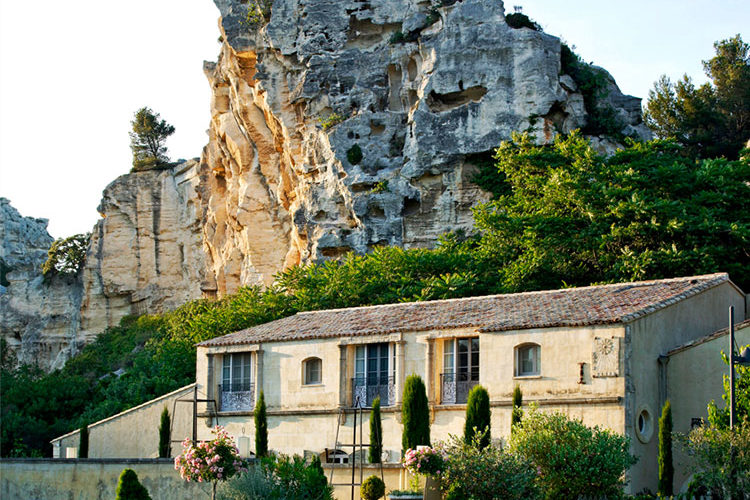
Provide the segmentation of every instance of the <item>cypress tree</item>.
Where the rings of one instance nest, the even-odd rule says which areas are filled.
[[[425,386],[421,378],[417,374],[413,374],[406,378],[403,395],[402,410],[402,422],[403,426],[402,441],[402,452],[410,448],[414,449],[419,445],[430,445],[429,410]]]
[[[372,403],[372,409],[370,415],[370,445],[368,458],[370,463],[381,463],[382,447],[382,425],[380,407],[380,398],[378,395]]]
[[[268,455],[268,441],[267,426],[266,405],[264,399],[264,394],[262,390],[260,392],[258,401],[254,411],[255,431],[256,457],[263,457]]]
[[[487,390],[479,384],[471,389],[468,398],[466,412],[466,418],[464,430],[464,440],[466,444],[472,444],[476,433],[484,433],[479,443],[480,449],[487,447],[490,443],[491,439],[491,424],[490,420],[491,414],[489,396]]]
[[[116,500],[152,500],[146,489],[139,481],[137,475],[134,470],[127,468],[121,472],[116,490]]]
[[[83,424],[79,431],[79,439],[78,458],[88,458],[89,442],[89,435],[88,428],[87,424]]]
[[[659,469],[658,484],[658,492],[660,497],[671,497],[673,494],[673,481],[674,471],[672,449],[672,428],[673,430],[671,404],[667,399],[662,409],[662,414],[659,420],[659,446],[658,465]]]
[[[166,405],[162,410],[159,431],[159,458],[169,458],[171,454],[171,444],[170,427],[171,425],[169,413]]]
[[[513,405],[511,419],[511,434],[515,426],[521,422],[523,413],[522,406],[522,392],[519,386],[517,384],[514,389],[513,396]]]

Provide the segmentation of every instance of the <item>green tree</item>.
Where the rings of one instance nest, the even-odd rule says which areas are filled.
[[[659,469],[658,492],[661,497],[671,497],[673,494],[673,485],[674,469],[672,451],[672,428],[673,430],[671,405],[668,399],[662,409],[662,414],[659,420],[659,448],[658,463]]]
[[[72,275],[76,274],[82,269],[85,262],[86,253],[90,237],[90,233],[79,234],[66,238],[62,238],[55,240],[48,251],[48,257],[42,266],[42,272],[45,278],[58,274]]]
[[[263,390],[261,390],[259,396],[254,412],[256,454],[257,457],[264,457],[268,455],[268,437],[267,422],[266,407]]]
[[[409,449],[414,449],[420,445],[430,446],[430,424],[428,400],[424,383],[420,376],[413,374],[406,378],[403,393],[402,410],[401,414],[403,427],[402,440],[402,451]]]
[[[169,162],[165,140],[174,133],[175,128],[160,117],[159,113],[154,113],[148,106],[140,109],[135,113],[134,118],[131,122],[132,130],[129,134],[131,142],[130,146],[133,154],[133,171],[147,170],[164,166]]]
[[[89,446],[89,433],[88,426],[89,425],[85,424],[80,427],[79,432],[79,437],[78,458],[88,458]]]
[[[378,396],[373,400],[372,407],[370,414],[369,424],[370,430],[370,444],[368,458],[370,463],[381,463],[382,449],[382,424],[380,406],[380,397]]]
[[[166,405],[161,413],[159,431],[159,445],[158,449],[160,458],[167,458],[171,456],[171,440],[170,429],[171,425],[169,412]]]
[[[750,422],[750,366],[737,365],[735,369],[735,406],[737,422]],[[725,429],[729,427],[729,413],[730,393],[729,376],[727,372],[723,376],[723,383],[724,393],[721,398],[726,402],[724,408],[719,408],[714,400],[710,401],[708,405],[708,420],[711,426],[721,429]],[[722,351],[721,355],[724,362],[727,366],[728,373],[729,360],[728,355]],[[750,348],[750,344],[739,349],[740,353],[745,347]]]
[[[655,84],[649,95],[644,116],[645,121],[658,137],[676,140],[691,152],[704,158],[720,156],[735,159],[750,135],[750,46],[742,41],[740,34],[732,38],[716,42],[714,46],[716,54],[712,59],[703,62],[704,70],[712,81],[699,87],[695,86],[687,75],[674,84],[667,76],[662,76]]]
[[[523,399],[522,392],[519,386],[517,384],[514,388],[512,400],[511,429],[511,434],[515,426],[521,422],[523,414],[522,403],[523,405]]]
[[[682,148],[670,141],[635,143],[607,158],[598,155],[580,134],[575,133],[566,138],[559,137],[552,146],[535,146],[527,135],[514,135],[512,142],[503,142],[496,152],[499,170],[511,187],[511,192],[475,210],[476,226],[481,233],[477,251],[483,260],[477,274],[494,273],[499,286],[508,291],[549,289],[595,283],[631,281],[727,271],[741,288],[750,284],[750,159],[734,161],[723,159],[704,160],[698,163],[682,154]]]
[[[491,415],[489,395],[486,389],[480,385],[476,385],[469,392],[466,411],[466,417],[464,429],[464,440],[468,445],[474,441],[474,436],[478,434],[481,436],[477,444],[483,449],[491,443]]]
[[[629,452],[629,438],[598,427],[589,428],[579,420],[572,420],[562,413],[542,413],[532,406],[511,436],[510,451],[531,460],[540,472],[538,477],[539,485],[548,500],[564,498],[617,498],[622,495],[625,471],[637,460]]]
[[[116,490],[116,500],[152,500],[147,490],[139,481],[136,472],[129,468],[124,469],[119,477],[118,484]]]

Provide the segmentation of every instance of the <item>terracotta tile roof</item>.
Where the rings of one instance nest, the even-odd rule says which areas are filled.
[[[710,288],[729,281],[726,272],[709,275],[567,289],[420,302],[405,303],[304,312],[203,342],[198,346],[217,346],[351,336],[359,336],[439,329],[472,328],[479,332],[490,332],[549,327],[597,325],[629,322]]]

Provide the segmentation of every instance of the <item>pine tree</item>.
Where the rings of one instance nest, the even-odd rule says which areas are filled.
[[[403,394],[402,411],[402,422],[403,426],[402,443],[402,452],[410,448],[413,449],[420,445],[430,445],[429,410],[425,386],[422,380],[418,375],[413,374],[406,378]]]
[[[166,405],[162,410],[159,431],[159,458],[167,458],[171,456],[171,442],[170,427],[171,425],[169,413]]]
[[[116,500],[152,500],[147,490],[139,481],[137,475],[134,470],[127,468],[123,470],[120,476],[116,490]]]
[[[380,398],[379,396],[374,399],[372,405],[372,409],[370,415],[370,445],[368,458],[370,463],[381,463],[382,447],[382,425],[380,407]]]
[[[658,492],[660,497],[671,497],[673,494],[673,481],[674,471],[672,451],[672,428],[673,430],[671,405],[668,399],[663,406],[661,418],[659,420],[659,446],[658,465],[659,469],[658,484]]]
[[[80,427],[79,434],[80,436],[79,441],[78,458],[88,458],[89,444],[89,433],[87,424],[85,424]]]
[[[491,438],[491,415],[489,395],[486,389],[480,385],[477,385],[469,392],[466,411],[466,418],[464,430],[464,440],[466,444],[472,444],[477,433],[483,433],[479,445],[481,450],[490,444]]]
[[[133,171],[157,168],[168,163],[167,149],[164,143],[168,137],[174,133],[175,128],[164,120],[160,120],[160,113],[154,113],[148,106],[140,109],[135,113],[134,118],[131,122],[132,130],[129,134],[131,142],[131,150],[133,154]]]
[[[522,392],[519,386],[517,384],[514,389],[513,396],[513,405],[511,419],[511,434],[515,426],[521,422],[523,413],[522,406],[522,398],[523,400]]]
[[[254,411],[255,431],[256,457],[263,457],[268,455],[268,439],[267,426],[266,405],[264,399],[264,394],[261,389],[257,404]]]

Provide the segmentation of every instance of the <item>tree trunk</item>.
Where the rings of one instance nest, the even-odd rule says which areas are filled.
[[[214,500],[216,499],[216,495],[217,483],[218,482],[214,481],[212,483],[212,497],[211,495],[212,500]]]

